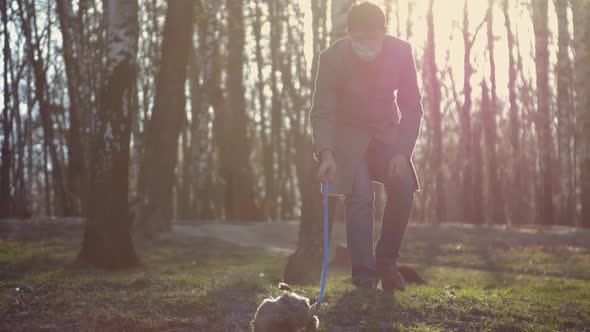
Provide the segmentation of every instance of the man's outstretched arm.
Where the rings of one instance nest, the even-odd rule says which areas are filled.
[[[417,81],[417,71],[411,45],[408,43],[403,52],[402,58],[399,88],[397,94],[397,103],[402,116],[398,128],[397,140],[398,150],[410,159],[412,155],[419,133],[423,114],[422,97]]]
[[[320,52],[318,56],[318,62],[311,107],[309,115],[312,131],[312,136],[314,147],[314,157],[316,161],[320,161],[320,155],[322,151],[327,150],[333,151],[333,121],[335,102],[335,91],[333,79],[335,75],[333,71],[333,65],[326,57],[324,52]]]

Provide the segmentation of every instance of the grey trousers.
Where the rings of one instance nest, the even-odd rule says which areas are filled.
[[[379,278],[376,268],[376,262],[397,262],[405,230],[412,211],[415,190],[413,175],[410,168],[404,176],[394,177],[388,177],[387,172],[389,161],[396,153],[395,146],[373,139],[370,143],[366,152],[356,171],[352,192],[345,195],[344,205],[347,245],[352,267],[352,282],[356,285],[367,280],[372,280],[376,284]],[[373,234],[374,206],[375,195],[372,185],[373,181],[385,184],[386,198],[380,235],[375,246]]]

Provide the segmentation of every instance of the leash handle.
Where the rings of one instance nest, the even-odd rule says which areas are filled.
[[[328,205],[328,180],[324,180],[322,188],[323,193],[324,211],[324,256],[322,277],[321,286],[319,297],[316,303],[317,304],[321,302],[325,291],[328,266],[329,252],[329,210]]]

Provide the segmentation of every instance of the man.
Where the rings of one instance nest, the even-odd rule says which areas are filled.
[[[375,288],[380,278],[383,291],[404,290],[405,283],[396,265],[405,229],[412,211],[415,190],[420,192],[420,185],[411,159],[423,115],[422,98],[417,82],[416,68],[411,45],[407,42],[387,34],[384,12],[376,5],[368,2],[361,2],[351,6],[347,13],[346,22],[348,36],[337,40],[319,54],[312,104],[309,114],[314,145],[314,160],[319,163],[318,176],[320,181],[328,180],[329,195],[344,195],[344,208],[348,250],[352,266],[352,281],[358,288]],[[374,193],[372,187],[372,181],[384,184],[387,195],[380,236],[375,247],[373,240]]]

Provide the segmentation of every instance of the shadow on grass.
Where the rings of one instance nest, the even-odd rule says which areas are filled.
[[[470,331],[480,330],[503,331],[526,331],[530,318],[525,316],[508,313],[500,317],[494,308],[495,304],[468,297],[456,296],[452,290],[435,288],[426,286],[409,287],[404,293],[387,294],[377,290],[352,290],[339,294],[335,302],[330,304],[329,309],[321,316],[320,321],[324,323],[325,331],[427,331],[465,330]]]
[[[590,250],[582,240],[586,238],[588,232],[584,230],[571,231],[564,235],[555,236],[550,232],[536,231],[528,229],[505,229],[491,226],[449,227],[438,225],[421,225],[414,228],[406,234],[401,252],[401,261],[431,267],[471,268],[489,272],[503,272],[518,273],[542,276],[557,276],[583,280],[590,280]]]

